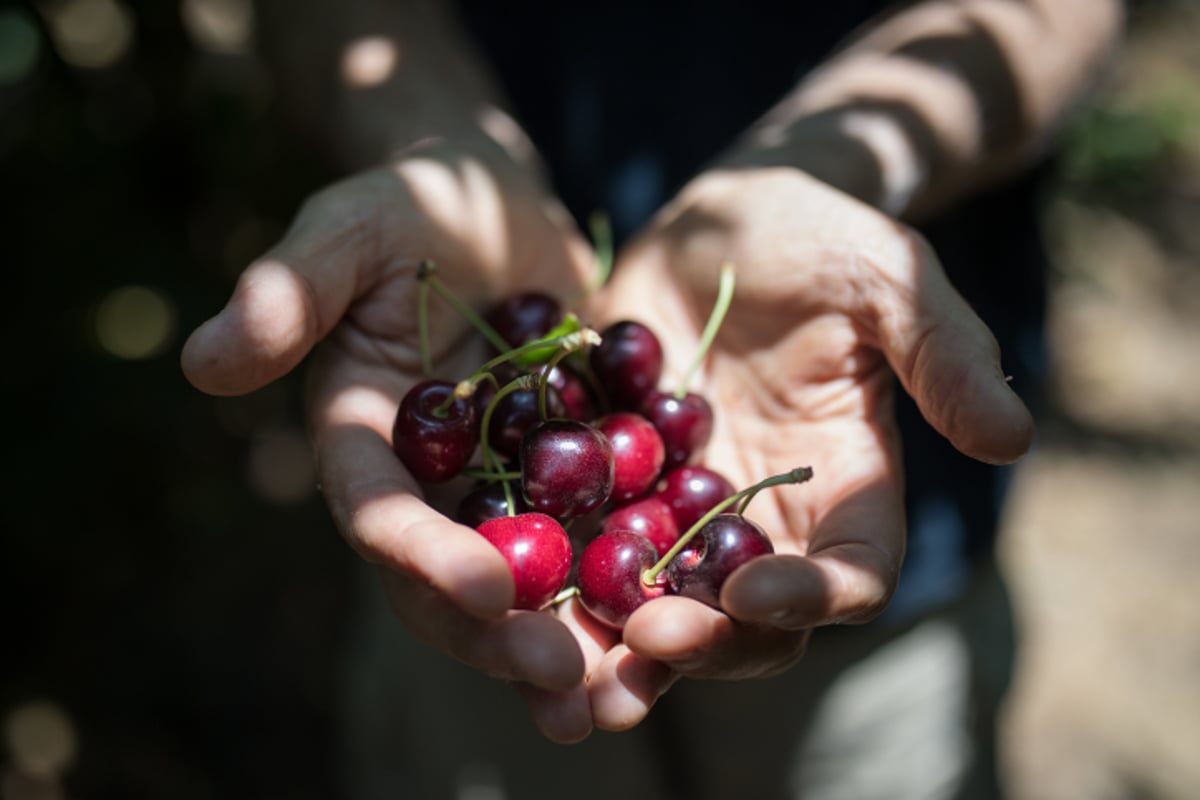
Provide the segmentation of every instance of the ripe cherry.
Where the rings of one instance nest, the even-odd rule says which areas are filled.
[[[606,437],[598,430],[582,422],[562,419],[540,422],[527,432],[521,442],[520,463],[524,496],[534,510],[557,517],[579,516],[600,507],[608,498],[612,490],[614,477],[612,449]]]
[[[642,572],[654,565],[658,557],[653,545],[644,536],[628,531],[615,531],[599,535],[585,548],[580,558],[577,580],[581,604],[594,617],[607,626],[620,630],[634,611],[648,601],[666,594],[668,587],[665,573],[660,573],[653,586],[646,586],[641,579]]]
[[[564,417],[586,422],[592,420],[596,415],[596,402],[591,390],[577,372],[570,367],[561,363],[552,367],[547,377],[548,383],[558,392],[565,406]]]
[[[513,391],[500,398],[496,404],[489,422],[487,434],[489,443],[493,450],[507,460],[518,458],[520,444],[524,434],[542,419],[539,409],[538,390],[534,389]],[[552,386],[546,385],[546,413],[549,418],[564,417],[567,409],[557,391]]]
[[[478,532],[498,549],[507,561],[515,583],[515,598],[513,607],[517,609],[536,610],[548,604],[564,586],[571,567],[572,553],[570,542],[565,531],[557,521],[545,515],[531,512],[512,516],[498,517],[484,522],[477,528]]]
[[[661,345],[654,333],[645,325],[632,321],[621,321],[608,326],[601,334],[601,343],[592,349],[589,356],[589,362],[600,386],[604,387],[613,410],[636,410],[644,397],[656,387],[662,373],[663,355]]]
[[[733,571],[753,558],[774,552],[773,544],[760,526],[738,514],[724,513],[713,517],[670,563],[665,571],[672,589],[677,594],[697,600],[715,608],[720,608],[719,599],[722,586]]]
[[[493,518],[523,513],[530,510],[520,492],[520,487],[510,483],[507,496],[503,481],[487,481],[480,484],[466,494],[458,504],[454,519],[461,524],[477,529],[482,523]],[[508,498],[511,494],[513,508],[509,508]]]
[[[607,437],[612,447],[614,466],[614,483],[610,498],[615,502],[621,502],[640,496],[654,484],[663,466],[664,454],[663,441],[654,426],[642,416],[629,412],[616,412],[605,416],[593,423],[596,428]]]
[[[678,467],[666,473],[654,493],[670,507],[679,530],[686,531],[719,502],[733,495],[735,491],[731,483],[717,472],[702,466]]]
[[[686,464],[705,447],[711,437],[713,426],[713,409],[703,396],[690,392],[680,399],[673,394],[655,390],[643,400],[640,411],[657,429],[663,441],[665,450],[663,470],[670,470]]]
[[[661,498],[654,494],[618,507],[614,509],[605,516],[601,526],[601,534],[621,530],[634,532],[648,538],[660,556],[666,553],[679,537],[680,530],[676,524],[670,508]]]
[[[539,339],[562,321],[563,313],[560,303],[554,298],[538,291],[527,291],[507,298],[495,307],[487,317],[487,321],[497,333],[513,347],[519,346]]]
[[[460,473],[474,452],[478,438],[479,416],[472,400],[454,397],[454,385],[444,381],[428,380],[413,386],[401,401],[393,427],[393,449],[404,465],[417,480],[428,483],[445,481]]]

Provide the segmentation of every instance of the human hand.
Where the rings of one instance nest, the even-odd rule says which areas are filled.
[[[761,493],[747,513],[771,535],[777,555],[754,560],[731,575],[720,595],[725,614],[683,597],[663,597],[634,612],[621,636],[587,623],[586,615],[564,609],[586,655],[595,725],[619,730],[636,724],[676,676],[735,679],[775,675],[800,660],[813,627],[867,621],[884,609],[897,583],[905,545],[900,445],[891,407],[894,373],[930,423],[963,453],[989,463],[1007,463],[1020,457],[1031,444],[1032,418],[1004,380],[995,339],[948,282],[934,254],[917,234],[852,198],[792,168],[712,171],[692,182],[621,256],[609,287],[598,299],[598,316],[636,318],[660,333],[670,383],[691,360],[716,291],[719,264],[731,258],[738,268],[734,301],[693,390],[704,394],[713,405],[717,422],[703,461],[740,488],[797,466],[812,465],[816,476],[808,483]]]
[[[549,738],[580,739],[591,728],[581,652],[570,632],[551,615],[509,611],[515,588],[503,557],[482,537],[435,511],[439,498],[429,497],[403,467],[390,448],[392,425],[401,397],[423,376],[417,321],[416,267],[426,258],[438,263],[439,277],[467,303],[479,309],[528,287],[564,296],[577,292],[592,264],[590,251],[563,210],[498,148],[484,143],[455,145],[442,140],[410,148],[389,163],[321,191],[305,204],[282,241],[243,272],[228,306],[192,334],[183,351],[183,369],[193,385],[214,395],[234,395],[253,391],[292,370],[320,342],[309,376],[308,412],[322,489],[339,531],[362,558],[380,567],[392,611],[408,629],[439,649],[492,676],[516,682],[530,701],[535,720]],[[437,301],[430,303],[429,320],[435,375],[454,379],[472,373],[486,358],[482,344],[458,314]]]

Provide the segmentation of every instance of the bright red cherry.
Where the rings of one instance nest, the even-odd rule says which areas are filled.
[[[654,586],[646,586],[641,579],[642,572],[655,564],[658,556],[649,540],[638,534],[626,531],[615,531],[600,535],[587,546],[580,557],[577,580],[581,604],[594,617],[605,625],[618,630],[622,629],[631,614],[644,603],[667,593],[668,587],[664,572],[659,574]]]
[[[606,391],[612,407],[617,410],[636,410],[644,397],[656,387],[662,373],[663,355],[661,345],[654,333],[645,325],[632,321],[621,321],[608,326],[601,334],[601,343],[590,351],[589,362],[599,384]]]
[[[663,466],[664,454],[663,441],[655,427],[642,416],[629,412],[613,412],[592,423],[609,441],[612,448],[614,464],[614,483],[610,499],[616,502],[622,502],[642,495],[655,483]]]
[[[635,532],[649,539],[659,555],[663,555],[672,547],[679,537],[680,531],[674,520],[670,507],[657,495],[651,495],[613,509],[605,517],[601,526],[601,534],[621,530]]]
[[[686,531],[718,503],[734,494],[736,490],[727,479],[711,469],[697,466],[677,468],[666,473],[654,493],[669,506],[680,531]]]
[[[399,406],[393,427],[393,449],[404,465],[417,480],[427,483],[441,482],[456,476],[468,462],[477,444],[479,418],[472,400],[453,397],[454,385],[444,381],[431,380],[417,384],[409,390]],[[442,410],[448,399],[451,403]]]
[[[725,581],[734,570],[754,558],[775,552],[770,539],[759,525],[737,514],[719,514],[706,523],[682,551],[671,562],[665,571],[672,590],[677,594],[697,600],[718,609],[720,592]]]
[[[709,403],[700,395],[689,392],[680,400],[674,394],[655,390],[643,400],[640,411],[657,429],[663,441],[665,450],[664,469],[669,470],[688,463],[693,457],[701,452],[711,437],[713,426],[713,412]]]
[[[563,589],[570,570],[572,559],[571,544],[564,529],[557,521],[545,515],[531,512],[512,516],[497,517],[481,524],[476,530],[496,547],[505,558],[513,575],[516,589],[513,607],[517,609],[536,610],[545,606]]]
[[[531,508],[539,512],[557,517],[580,516],[600,507],[608,498],[613,488],[614,472],[612,449],[607,439],[599,430],[579,421],[558,419],[540,422],[527,432],[521,441],[520,460],[523,493]]]

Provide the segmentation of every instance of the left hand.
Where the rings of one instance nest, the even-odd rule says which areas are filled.
[[[1032,417],[1005,381],[994,336],[950,284],[932,251],[916,232],[794,168],[710,172],[693,181],[621,255],[610,286],[596,298],[596,319],[636,318],[658,332],[665,351],[667,389],[692,359],[715,295],[719,264],[731,258],[738,268],[733,305],[693,387],[713,404],[717,424],[702,461],[741,488],[797,466],[812,466],[816,476],[804,485],[779,487],[758,497],[747,513],[771,535],[777,555],[758,559],[733,573],[720,595],[725,614],[685,598],[667,597],[645,605],[632,616],[621,636],[592,623],[574,603],[559,611],[584,648],[594,723],[609,730],[633,727],[677,677],[740,679],[778,674],[800,660],[812,629],[822,625],[866,622],[882,611],[896,587],[906,545],[900,444],[891,404],[895,375],[932,425],[964,454],[989,463],[1011,463],[1028,449],[1032,436]]]

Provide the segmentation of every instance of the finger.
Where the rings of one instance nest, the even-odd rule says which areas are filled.
[[[235,395],[255,390],[291,371],[333,327],[359,292],[371,282],[371,272],[375,268],[374,217],[367,204],[355,202],[357,178],[326,190],[307,201],[281,242],[243,272],[226,307],[192,333],[183,349],[182,364],[186,377],[200,390],[217,395]]]
[[[807,642],[808,632],[744,624],[717,610],[692,600],[680,597],[663,597],[646,604],[632,615],[624,630],[625,641],[631,650],[643,658],[667,665],[674,673],[693,678],[732,680],[768,677],[780,673],[796,663],[803,655]]]
[[[558,617],[572,634],[580,646],[585,662],[585,673],[589,680],[600,664],[605,654],[620,642],[620,634],[600,623],[585,610],[576,598],[572,598],[559,605],[556,611]]]
[[[828,624],[864,622],[878,615],[887,605],[898,581],[905,550],[905,527],[899,489],[892,481],[880,480],[845,495],[817,521],[805,556],[781,555],[762,557],[745,564],[730,576],[721,590],[721,606],[736,619],[786,630],[799,630]]]
[[[543,735],[551,741],[561,744],[574,744],[586,739],[592,730],[592,719],[587,686],[581,684],[564,691],[550,691],[525,683],[514,683],[515,688],[527,704],[534,722]]]
[[[914,234],[911,240],[916,273],[911,279],[912,286],[882,293],[877,307],[882,349],[906,390],[914,399],[927,421],[966,455],[990,463],[1009,463],[1021,457],[1031,445],[1034,425],[1028,409],[1007,383],[1001,366],[999,346],[991,332],[950,283],[929,246]]]
[[[482,620],[467,615],[438,590],[410,576],[384,570],[383,579],[390,608],[399,621],[417,637],[462,662],[492,677],[508,681],[524,682],[550,692],[565,692],[583,685],[584,665],[582,653],[572,634],[549,613],[512,611],[497,619]]]
[[[678,677],[667,665],[635,653],[626,645],[620,643],[607,652],[589,678],[588,687],[592,716],[596,726],[606,731],[619,731],[631,729],[644,719],[658,698],[666,692]]]

